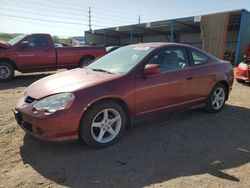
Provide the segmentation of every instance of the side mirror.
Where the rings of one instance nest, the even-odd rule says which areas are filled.
[[[161,70],[160,65],[156,64],[149,64],[145,66],[144,73],[145,76],[150,75],[156,74],[160,74],[161,72]]]

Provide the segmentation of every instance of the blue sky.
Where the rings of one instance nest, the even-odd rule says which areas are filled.
[[[66,0],[45,0],[41,1],[33,0],[0,0],[0,32],[11,33],[35,33],[39,32],[46,33],[63,37],[74,36],[83,36],[85,30],[88,30],[88,12],[89,6],[91,6],[92,24],[92,29],[98,29],[108,27],[138,23],[139,14],[142,22],[146,22],[197,15],[230,10],[240,9],[244,8],[250,11],[250,0],[229,0],[225,1],[215,0],[165,0],[122,0],[111,0],[107,1],[101,0],[76,0],[72,1]]]

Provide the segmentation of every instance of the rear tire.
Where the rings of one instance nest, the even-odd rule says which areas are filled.
[[[4,62],[0,62],[0,82],[8,81],[12,79],[14,77],[15,71],[13,67],[13,66],[8,63]]]
[[[92,63],[92,61],[95,59],[92,57],[86,57],[84,59],[83,57],[80,61],[79,66],[81,68],[83,68],[87,66]]]
[[[79,130],[79,134],[80,138],[86,142],[90,146],[96,148],[104,148],[112,145],[117,142],[120,137],[121,137],[125,130],[126,124],[126,115],[122,107],[118,104],[112,101],[104,101],[96,104],[89,109],[84,115],[80,124]]]
[[[219,83],[215,85],[207,99],[206,103],[206,107],[205,108],[207,112],[212,113],[216,113],[222,110],[224,106],[226,99],[226,98],[228,94],[226,89],[224,85],[220,83]]]

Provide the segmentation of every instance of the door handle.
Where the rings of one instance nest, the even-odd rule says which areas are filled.
[[[192,76],[190,76],[185,79],[190,80],[192,79]]]

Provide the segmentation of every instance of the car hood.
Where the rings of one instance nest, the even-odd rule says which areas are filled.
[[[90,86],[95,85],[115,79],[120,77],[123,75],[114,74],[110,74],[101,72],[93,71],[89,69],[82,69],[78,68],[68,71],[66,71],[49,76],[44,78],[37,81],[32,84],[26,89],[25,94],[26,95],[35,99],[40,99],[46,96],[58,93],[65,92],[72,92],[77,90],[80,89],[86,88]]]
[[[6,49],[11,47],[12,46],[7,43],[8,42],[3,41],[0,41],[0,47],[5,48]]]

